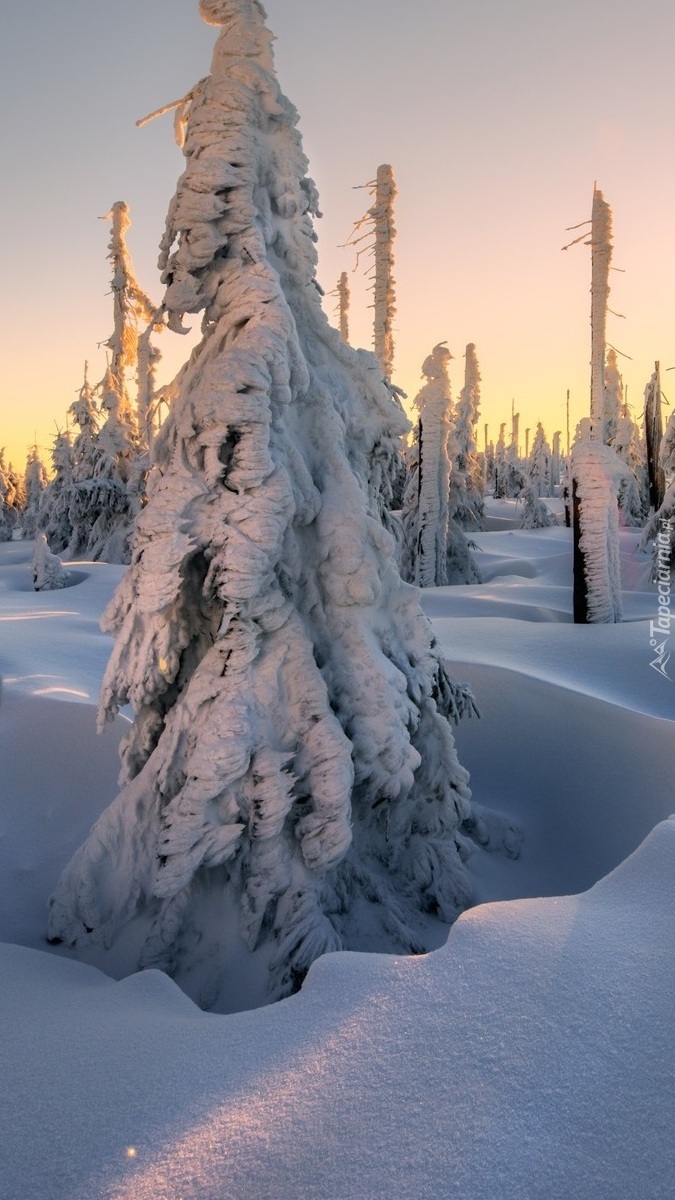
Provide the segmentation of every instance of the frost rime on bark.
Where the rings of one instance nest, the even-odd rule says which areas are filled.
[[[612,253],[612,216],[610,206],[604,199],[602,192],[596,186],[593,196],[591,226],[592,272],[591,295],[592,299],[591,314],[591,407],[590,416],[593,441],[598,438],[604,442],[609,440],[605,435],[605,362],[607,303],[609,294],[609,271]]]
[[[366,905],[386,944],[410,949],[424,946],[424,911],[451,921],[470,898],[461,825],[470,811],[467,774],[457,761],[449,720],[471,704],[464,691],[451,683],[414,591],[401,583],[378,508],[378,457],[394,451],[408,425],[381,379],[373,355],[347,347],[322,314],[315,275],[313,216],[318,203],[296,129],[297,115],[274,80],[270,36],[256,0],[201,0],[202,16],[225,27],[215,47],[212,74],[192,91],[185,141],[186,168],[170,207],[162,250],[166,309],[177,326],[185,312],[203,311],[203,339],[184,371],[175,406],[154,444],[159,479],[137,522],[132,562],[104,618],[117,637],[103,687],[103,715],[131,700],[136,716],[124,749],[125,785],[63,875],[51,902],[50,935],[83,946],[92,941],[127,946],[126,969],[152,965],[168,970],[205,1006],[228,1008],[230,980],[255,959],[270,976],[249,1003],[289,993],[321,952],[360,944],[354,905]]]
[[[573,448],[573,478],[579,505],[575,504],[575,520],[578,524],[578,536],[575,540],[583,561],[575,564],[574,619],[576,623],[612,623],[621,621],[621,587],[619,553],[617,495],[625,470],[612,449],[597,441],[580,441]]]
[[[350,291],[346,272],[342,272],[339,279],[337,288],[338,296],[339,324],[340,335],[345,343],[349,343],[349,327],[348,320],[350,297]]]
[[[388,383],[392,378],[394,350],[393,335],[393,320],[396,312],[393,270],[393,243],[396,233],[394,222],[393,206],[397,191],[392,169],[388,163],[378,166],[376,182],[375,200],[369,214],[374,221],[375,239],[374,322],[374,352],[380,364],[385,379]]]

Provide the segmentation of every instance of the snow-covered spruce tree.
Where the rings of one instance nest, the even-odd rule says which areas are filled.
[[[58,557],[50,552],[45,534],[39,531],[35,535],[35,545],[31,567],[33,587],[36,591],[58,590],[66,586],[68,579],[68,574],[64,569],[62,562]]]
[[[4,448],[0,448],[0,541],[11,541],[15,532],[20,526],[20,516],[18,507],[15,503],[16,491],[12,478],[10,468],[6,465],[4,455]]]
[[[660,380],[660,364],[656,362],[654,371],[645,389],[644,421],[650,509],[655,512],[659,510],[663,501],[665,490],[664,472],[660,462],[660,449],[663,437],[662,410]]]
[[[51,455],[54,474],[42,494],[38,519],[38,526],[45,534],[49,548],[54,554],[60,554],[69,546],[73,532],[69,512],[73,496],[73,448],[70,434],[68,430],[64,432],[58,431],[52,447]]]
[[[448,583],[447,554],[449,521],[448,502],[451,467],[448,445],[451,428],[451,397],[448,365],[452,356],[445,343],[437,344],[422,365],[422,373],[426,381],[412,404],[419,414],[414,443],[408,458],[408,472],[402,510],[403,537],[402,558],[402,573],[405,579],[422,587],[442,586]]]
[[[552,452],[547,440],[542,423],[538,422],[527,466],[527,473],[529,480],[534,487],[538,497],[548,497],[552,494],[551,475],[551,468]]]
[[[104,481],[104,495],[100,497],[98,479],[103,451],[98,440],[101,417],[96,401],[96,393],[88,379],[88,365],[85,361],[83,383],[77,398],[71,405],[69,411],[78,430],[73,441],[73,480],[68,515],[71,527],[71,538],[65,554],[70,558],[85,556],[92,527],[99,514],[108,494],[107,486]]]
[[[28,539],[34,538],[38,527],[44,493],[49,481],[49,477],[39,454],[38,447],[34,444],[28,455],[24,477],[25,501],[22,518],[24,537]]]
[[[508,475],[506,457],[506,450],[505,435],[506,423],[501,423],[500,426],[499,436],[495,447],[494,458],[494,462],[493,493],[495,498],[502,498],[506,497],[508,493],[507,486]]]
[[[382,526],[370,461],[378,444],[396,442],[407,426],[367,352],[352,350],[326,322],[315,283],[315,188],[307,176],[294,110],[275,83],[269,33],[257,0],[201,0],[202,17],[222,27],[210,74],[193,93],[185,139],[186,168],[171,204],[162,251],[167,311],[176,317],[203,310],[203,338],[182,377],[180,396],[154,444],[161,477],[137,521],[132,562],[104,619],[117,638],[102,690],[104,714],[131,700],[136,716],[124,748],[125,786],[64,873],[51,900],[49,935],[79,945],[115,942],[117,962],[166,969],[205,1006],[223,1009],[288,994],[318,955],[342,947],[424,947],[425,911],[451,921],[470,899],[462,825],[469,811],[467,775],[457,761],[449,720],[469,703],[465,690],[451,684],[415,591],[400,582],[391,537]]]
[[[468,503],[465,477],[459,475],[454,466],[459,454],[454,428],[454,416],[448,370],[451,355],[443,342],[435,347],[421,368],[426,381],[413,403],[419,412],[414,442],[408,456],[408,472],[402,509],[403,541],[401,553],[402,573],[405,579],[422,586],[441,586],[446,584],[482,582],[462,528],[456,517],[457,510]]]
[[[664,497],[658,510],[651,512],[640,542],[641,547],[645,548],[652,542],[654,563],[653,578],[661,584],[665,583],[664,572],[675,569],[675,412],[671,412],[660,447],[660,468],[663,474],[664,486]]]
[[[620,522],[626,526],[638,527],[644,525],[649,511],[648,480],[644,452],[638,428],[624,404],[622,413],[618,417],[612,446],[620,460],[626,465],[627,473],[620,487],[618,498]]]
[[[466,346],[464,383],[455,408],[454,439],[456,451],[452,466],[453,508],[453,517],[463,529],[479,530],[484,528],[483,474],[477,448],[476,433],[480,402],[480,376],[475,345],[471,343]]]

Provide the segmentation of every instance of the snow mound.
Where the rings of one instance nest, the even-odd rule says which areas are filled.
[[[520,1200],[524,1197],[553,1196],[560,1200],[666,1200],[671,1196],[675,1156],[670,1117],[675,1099],[672,1034],[675,1006],[675,819],[661,823],[626,862],[584,895],[486,905],[461,916],[443,949],[418,959],[338,953],[315,962],[300,994],[273,1007],[228,1017],[202,1015],[166,977],[152,971],[115,985],[91,968],[18,947],[3,947],[2,1022],[14,1035],[6,1042],[1,1109],[5,1193],[10,1200],[159,1200],[222,1200],[226,1196],[260,1200],[376,1200],[400,1197]]]

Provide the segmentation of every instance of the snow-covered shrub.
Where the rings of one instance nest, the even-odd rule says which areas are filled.
[[[536,486],[531,482],[526,484],[520,496],[523,501],[523,511],[520,525],[521,529],[531,529],[551,527],[557,524],[556,519],[540,498]]]
[[[202,0],[201,14],[222,28],[209,75],[191,93],[185,140],[186,167],[171,205],[161,253],[169,321],[203,309],[203,339],[186,368],[172,413],[154,442],[158,477],[137,523],[131,564],[104,618],[116,641],[103,686],[102,716],[131,701],[136,715],[124,748],[124,787],[62,876],[51,902],[50,936],[78,944],[115,942],[118,962],[167,969],[205,1006],[231,1007],[244,975],[250,1005],[291,992],[318,954],[350,945],[422,949],[429,912],[451,921],[470,899],[462,824],[470,811],[467,774],[457,761],[450,721],[472,704],[465,690],[451,683],[415,590],[403,584],[395,566],[393,540],[382,526],[372,452],[379,446],[395,448],[408,426],[385,385],[373,354],[351,349],[330,326],[320,307],[312,217],[318,204],[296,129],[297,114],[275,83],[270,36],[256,0]]]
[[[58,590],[66,586],[68,575],[60,559],[50,552],[45,534],[38,531],[35,535],[35,546],[32,559],[31,567],[33,586],[36,591]]]

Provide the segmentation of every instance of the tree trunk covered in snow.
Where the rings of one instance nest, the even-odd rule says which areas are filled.
[[[389,164],[381,164],[377,171],[375,201],[368,214],[373,218],[375,232],[374,329],[374,350],[386,381],[391,381],[393,369],[394,346],[393,339],[393,320],[396,312],[393,271],[393,243],[396,233],[393,212],[393,205],[397,191],[392,169]]]
[[[202,0],[201,15],[224,28],[215,47],[212,74],[194,89],[187,114],[186,167],[170,207],[162,250],[166,311],[177,326],[186,312],[203,311],[203,339],[183,373],[176,403],[154,444],[159,479],[138,519],[131,563],[104,618],[117,639],[103,685],[103,716],[131,701],[136,715],[123,750],[125,786],[62,876],[51,902],[50,935],[79,945],[116,943],[116,962],[167,969],[204,1006],[224,1009],[256,1003],[291,992],[318,954],[343,947],[422,949],[432,917],[452,920],[470,899],[462,825],[470,811],[467,777],[456,756],[450,722],[471,704],[464,690],[452,684],[415,591],[402,583],[395,566],[393,540],[379,519],[379,471],[408,427],[370,354],[346,346],[320,310],[312,218],[318,201],[296,129],[297,113],[275,83],[269,33],[257,0]]]
[[[349,327],[348,318],[349,314],[350,292],[347,273],[342,271],[338,283],[339,329],[343,342],[349,343]]]
[[[612,623],[621,621],[621,587],[619,554],[617,494],[625,470],[613,450],[599,442],[581,441],[573,449],[574,547],[574,623]]]
[[[609,273],[612,251],[611,237],[612,233],[612,217],[610,207],[604,199],[602,192],[596,187],[593,194],[591,236],[592,259],[591,310],[591,439],[605,441],[605,364],[607,304],[609,293]]]

